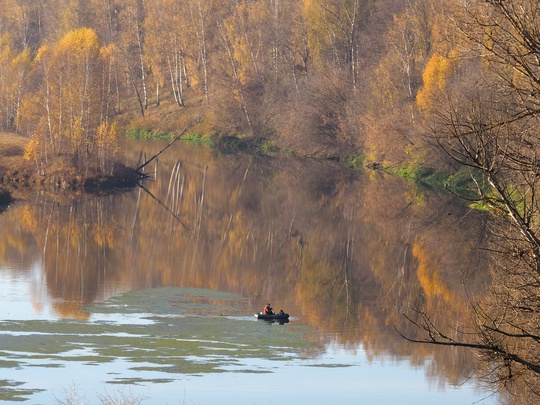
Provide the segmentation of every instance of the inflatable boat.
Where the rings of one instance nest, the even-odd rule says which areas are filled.
[[[268,315],[261,312],[253,315],[258,319],[269,320],[275,320],[277,321],[281,320],[285,320],[289,318],[289,314],[283,313],[268,314]]]

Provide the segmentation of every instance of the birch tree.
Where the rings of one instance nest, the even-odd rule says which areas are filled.
[[[207,102],[209,101],[210,71],[209,60],[210,62],[210,47],[209,42],[212,37],[210,28],[212,24],[216,25],[216,16],[219,22],[219,14],[215,0],[187,0],[187,4],[189,8],[189,16],[191,23],[191,29],[187,32],[191,32],[192,42],[197,44],[197,57],[194,59],[197,60],[197,69],[200,73],[204,97]],[[211,20],[214,16],[214,21]]]
[[[145,57],[145,37],[144,22],[146,17],[145,0],[130,0],[123,2],[119,12],[120,36],[118,46],[123,56],[125,72],[138,104],[141,116],[145,116],[145,111],[148,106],[148,87],[147,80],[148,72]]]
[[[369,3],[364,0],[310,0],[305,2],[305,11],[309,26],[310,46],[320,63],[324,64],[327,60],[331,62],[330,69],[346,69],[349,74],[349,81],[356,87],[358,75],[359,53],[359,34],[368,12]]]
[[[36,93],[28,95],[23,103],[27,112],[23,117],[24,123],[32,136],[32,141],[27,151],[27,155],[36,160],[45,160],[48,154],[72,156],[77,167],[82,170],[87,170],[92,163],[96,152],[100,145],[110,147],[111,143],[103,143],[103,138],[110,125],[108,119],[103,112],[107,110],[102,106],[105,101],[102,91],[103,70],[108,53],[102,47],[94,31],[86,28],[69,32],[54,46],[41,48],[34,61],[34,80],[41,84]],[[96,135],[99,131],[101,144],[96,142]],[[113,137],[117,136],[116,131],[110,131]]]
[[[43,4],[44,0],[29,1],[9,0],[4,0],[0,2],[0,33],[10,33],[12,39],[14,48],[18,51],[28,48],[35,50],[39,47],[44,35],[42,23],[43,15]]]
[[[32,57],[29,47],[19,53],[11,46],[10,34],[4,34],[0,39],[0,128],[11,131],[17,130],[17,125],[22,99],[25,93],[27,84],[26,80],[31,68]]]

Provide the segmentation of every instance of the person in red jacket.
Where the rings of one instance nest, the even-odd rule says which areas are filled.
[[[272,308],[269,302],[264,308],[263,313],[265,315],[273,315],[274,313]]]

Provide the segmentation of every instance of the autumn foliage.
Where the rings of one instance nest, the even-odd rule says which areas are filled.
[[[118,132],[110,128],[109,116],[106,112],[109,99],[108,94],[103,92],[102,82],[106,82],[107,68],[111,52],[102,47],[96,33],[87,27],[69,32],[55,44],[39,47],[34,60],[33,80],[41,84],[36,92],[23,100],[19,124],[26,129],[31,138],[26,151],[27,158],[35,161],[41,170],[52,156],[69,155],[74,157],[74,164],[81,170],[87,170],[91,164],[97,163],[102,172],[106,172],[113,158],[117,145]]]
[[[453,63],[451,59],[438,54],[434,54],[427,63],[422,75],[423,85],[416,96],[416,103],[421,110],[428,112],[435,106],[437,98],[444,94],[445,87],[450,76],[451,76]]]
[[[374,142],[366,136],[370,122],[379,121],[389,105],[397,112],[392,122],[413,124],[416,94],[420,88],[423,69],[442,49],[439,33],[445,32],[438,3],[431,0],[404,2],[393,0],[374,2],[365,0],[255,1],[168,0],[88,1],[48,0],[40,2],[23,2],[3,0],[0,18],[0,129],[19,132],[32,139],[26,153],[40,171],[45,170],[51,157],[70,153],[80,171],[95,166],[107,171],[118,147],[117,138],[127,127],[170,133],[178,132],[186,121],[199,123],[192,131],[205,135],[216,133],[255,137],[303,154],[331,157],[368,151],[374,158],[397,159],[398,155],[383,153],[388,145],[396,146],[393,138],[380,137]],[[442,79],[431,80],[428,73],[423,73],[427,80],[418,99],[427,103]],[[405,137],[414,137],[414,127],[410,126]],[[396,147],[406,150],[408,141]]]

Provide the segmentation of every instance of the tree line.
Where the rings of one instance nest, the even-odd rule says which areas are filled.
[[[422,72],[432,55],[447,58],[451,49],[444,36],[444,9],[434,0],[308,0],[302,1],[280,0],[130,0],[126,1],[108,0],[2,0],[0,19],[0,129],[24,133],[33,138],[28,153],[40,166],[52,155],[67,152],[83,163],[85,156],[94,156],[103,166],[115,149],[122,115],[149,128],[155,123],[149,116],[171,114],[175,118],[167,129],[174,132],[174,126],[195,116],[199,124],[196,130],[203,134],[214,132],[254,136],[302,153],[326,157],[355,152],[362,148],[386,158],[386,147],[390,146],[391,158],[400,158],[414,134],[409,124],[415,120],[416,96],[422,84]],[[382,117],[392,116],[397,110],[401,118],[391,120],[389,140],[382,135],[375,141],[365,134],[375,132]],[[423,104],[437,88],[426,86]]]

